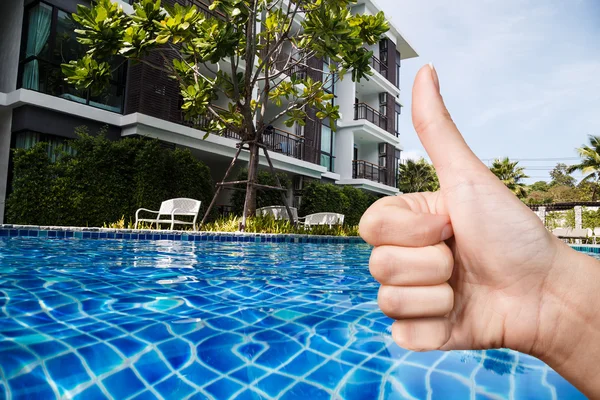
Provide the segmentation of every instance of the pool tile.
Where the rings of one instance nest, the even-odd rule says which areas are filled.
[[[124,399],[135,394],[145,388],[144,385],[130,368],[126,368],[107,377],[102,380],[102,383],[106,388],[113,398]]]
[[[45,364],[49,374],[58,387],[61,394],[73,389],[81,383],[89,381],[91,378],[86,371],[80,359],[73,353],[68,353],[68,354],[48,360]]]
[[[172,371],[160,357],[156,352],[150,351],[141,356],[134,364],[135,368],[140,374],[145,381],[152,385],[166,377],[172,373]]]
[[[229,378],[223,378],[208,386],[204,389],[209,393],[214,396],[215,399],[224,399],[222,400],[230,399],[234,399],[233,395],[243,387]]]
[[[172,376],[164,381],[156,385],[155,384],[155,389],[166,399],[170,398],[175,399],[181,399],[185,398],[197,390],[183,381],[183,380],[176,376]]]
[[[85,359],[89,367],[94,373],[97,376],[101,375],[114,369],[120,365],[124,360],[109,346],[103,343],[96,344],[78,349],[78,351]]]

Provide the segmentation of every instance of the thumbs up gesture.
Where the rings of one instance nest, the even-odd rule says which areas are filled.
[[[547,231],[538,217],[513,194],[473,153],[454,124],[444,104],[436,71],[430,64],[419,71],[414,82],[412,113],[414,126],[438,174],[441,188],[439,192],[410,194],[380,199],[364,214],[359,227],[361,236],[374,247],[369,266],[371,273],[381,284],[378,301],[381,310],[393,319],[392,335],[397,344],[405,348],[419,351],[430,350],[508,348],[538,356],[591,397],[600,397],[600,368],[596,361],[600,356],[600,314],[597,310],[600,303],[600,263],[568,247]]]

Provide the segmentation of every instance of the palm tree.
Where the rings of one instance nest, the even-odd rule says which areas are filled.
[[[398,181],[398,187],[402,193],[410,193],[430,191],[435,191],[439,189],[439,181],[434,167],[422,158],[416,161],[409,159],[402,164],[400,166]]]
[[[490,170],[516,195],[520,198],[525,197],[527,194],[526,185],[521,181],[529,177],[524,172],[524,167],[518,167],[518,161],[513,162],[507,157],[503,159],[495,159]]]
[[[589,182],[593,184],[592,201],[596,201],[598,182],[600,179],[600,136],[589,135],[589,140],[590,146],[584,145],[576,150],[581,158],[581,163],[579,164],[573,165],[568,168],[568,172],[572,173],[576,171],[580,171],[585,175],[580,184]]]

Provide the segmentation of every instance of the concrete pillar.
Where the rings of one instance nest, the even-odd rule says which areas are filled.
[[[582,208],[581,206],[577,206],[574,208],[575,214],[575,229],[582,229],[583,226],[582,221]]]
[[[17,89],[17,85],[18,71],[24,8],[24,0],[0,1],[0,13],[3,17],[3,22],[0,26],[0,92],[9,93]],[[8,178],[12,120],[12,109],[9,109],[0,107],[0,224],[4,223],[5,204]]]
[[[537,216],[538,215],[545,227],[546,223],[546,207],[541,206],[541,207],[538,208]]]
[[[339,129],[336,134],[335,149],[335,172],[340,175],[341,180],[353,179],[353,168],[354,146],[354,133],[351,128],[347,128],[343,129]]]
[[[354,106],[356,95],[356,83],[352,81],[350,74],[346,74],[343,80],[338,81],[336,84],[336,97],[337,95],[336,103],[340,108],[340,116],[341,114],[340,122],[343,124],[350,124],[354,119]]]
[[[7,189],[7,184],[9,169],[10,145],[11,137],[12,115],[12,110],[0,108],[0,224],[4,224],[5,205]]]

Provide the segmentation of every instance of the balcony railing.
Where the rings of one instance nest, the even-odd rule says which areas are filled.
[[[354,120],[358,120],[365,119],[383,129],[387,131],[387,127],[388,123],[387,121],[387,117],[374,109],[368,105],[364,103],[355,103],[355,109]]]
[[[353,179],[366,179],[371,181],[380,183],[387,184],[387,169],[383,167],[377,165],[363,160],[353,160]]]
[[[302,159],[304,148],[304,138],[286,131],[274,127],[269,133],[263,133],[263,142],[269,150],[283,154],[298,159]],[[205,115],[189,120],[182,119],[183,124],[200,130],[206,130],[212,120],[211,116]],[[228,128],[220,134],[224,137],[239,141],[242,140],[241,136]]]
[[[282,59],[275,62],[275,68],[278,70],[283,71],[286,75],[291,76],[295,74],[298,79],[306,79],[307,75],[307,69],[306,65],[302,62],[300,62],[294,58],[290,58],[288,63],[288,57],[284,56]],[[292,66],[290,69],[290,64]]]
[[[181,1],[181,0],[177,2],[185,6],[194,5],[198,8],[198,11],[204,14],[207,18],[214,17],[221,19],[225,19],[225,16],[221,13],[217,11],[213,11],[209,9],[210,3],[213,1],[209,0],[187,0]],[[140,0],[126,0],[132,5]]]
[[[388,77],[388,67],[380,60],[376,57],[372,55],[372,67],[375,71],[379,73],[387,79]]]
[[[298,159],[302,159],[304,147],[304,138],[283,130],[277,128],[273,128],[270,134],[267,129],[263,134],[263,143],[271,150]]]

